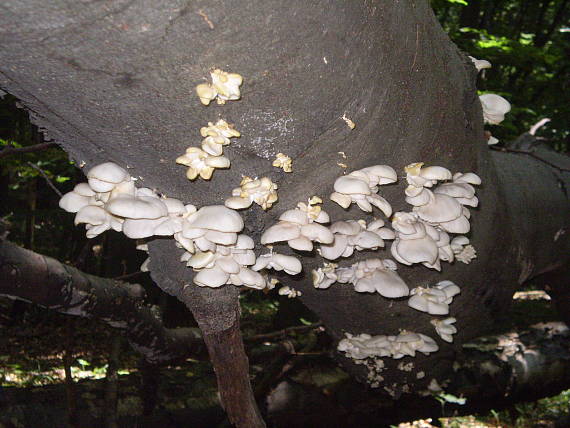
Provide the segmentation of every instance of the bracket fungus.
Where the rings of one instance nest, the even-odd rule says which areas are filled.
[[[381,295],[388,298],[397,298],[409,295],[408,287],[395,271],[397,270],[396,263],[390,259],[382,260],[377,258],[373,258],[358,262],[349,267],[336,268],[337,281],[341,283],[351,283],[354,287],[355,291],[372,293],[377,292]]]
[[[339,221],[332,223],[329,229],[334,235],[334,243],[326,245],[321,245],[318,251],[322,257],[330,260],[334,260],[340,257],[350,257],[353,253],[355,249],[359,251],[366,250],[375,250],[384,246],[384,239],[394,239],[395,235],[393,231],[385,227],[383,220],[378,219],[373,221],[367,226],[364,220],[355,220]]]
[[[421,263],[425,266],[432,269],[441,270],[440,260],[453,262],[453,253],[449,244],[449,237],[446,232],[437,229],[429,224],[422,221],[413,213],[397,212],[393,217],[392,226],[395,232],[396,238],[391,246],[391,252],[394,258],[399,262],[406,265],[410,265],[416,263]]]
[[[243,77],[236,73],[231,73],[225,72],[219,69],[215,69],[209,74],[211,75],[212,83],[206,83],[197,85],[196,92],[199,97],[202,104],[209,105],[212,100],[217,99],[217,104],[225,104],[226,101],[231,100],[236,100],[240,99],[241,95],[239,88],[243,82]]]
[[[225,201],[226,206],[233,209],[242,209],[249,208],[254,202],[262,207],[263,211],[269,209],[278,199],[277,190],[278,186],[267,177],[263,177],[260,179],[255,179],[245,176],[240,183],[240,187],[232,189],[232,196]]]
[[[282,153],[278,153],[275,160],[273,161],[272,166],[283,169],[283,171],[288,173],[292,172],[292,159],[288,156]]]
[[[447,315],[449,312],[449,306],[452,302],[454,296],[460,293],[460,288],[451,281],[445,280],[439,282],[433,287],[417,287],[411,290],[410,294],[411,296],[407,304],[414,309],[434,315]]]
[[[283,271],[290,275],[295,275],[300,273],[302,269],[301,263],[296,257],[276,253],[272,251],[271,252],[258,257],[255,263],[252,267],[252,270],[257,271],[264,269],[273,269],[279,271]]]
[[[309,199],[307,204],[300,202],[295,209],[285,211],[279,218],[279,222],[266,230],[261,237],[261,244],[265,245],[273,243],[286,241],[291,248],[302,251],[312,251],[314,242],[329,244],[334,241],[334,236],[330,230],[320,223],[329,223],[329,215],[318,205],[323,202],[320,198],[315,196]]]
[[[504,119],[506,114],[511,110],[511,106],[509,102],[501,96],[494,94],[484,94],[479,96],[483,112],[484,123],[493,125],[497,125],[501,123]]]
[[[393,183],[397,181],[397,175],[392,167],[385,165],[376,165],[351,172],[347,175],[337,178],[334,184],[334,192],[330,195],[330,199],[346,209],[353,203],[357,204],[360,209],[366,212],[372,212],[372,206],[376,206],[389,218],[392,213],[392,207],[384,198],[377,194],[379,185],[383,185]]]
[[[200,128],[201,137],[205,137],[202,142],[202,149],[210,155],[213,156],[221,156],[223,152],[223,146],[231,144],[230,138],[237,138],[241,136],[240,132],[234,129],[233,125],[228,124],[225,120],[221,119],[214,124],[209,121],[208,126]]]
[[[451,317],[443,319],[434,319],[429,322],[434,326],[437,333],[441,338],[443,340],[452,344],[453,340],[453,335],[457,333],[457,328],[453,324],[457,321],[456,318]]]
[[[373,336],[363,333],[355,336],[345,332],[346,337],[338,343],[337,350],[345,353],[347,357],[357,360],[376,357],[390,357],[394,359],[399,359],[405,356],[415,357],[417,351],[427,355],[438,350],[439,348],[435,341],[427,335],[405,331],[401,331],[397,336],[389,336],[383,335]]]
[[[316,270],[311,270],[313,284],[315,288],[320,289],[327,289],[331,285],[337,281],[338,277],[336,274],[336,269],[338,265],[334,263],[324,263],[324,265]]]
[[[188,147],[184,155],[180,156],[176,159],[176,163],[188,166],[187,175],[188,180],[194,180],[199,176],[205,180],[210,180],[215,169],[229,168],[230,164],[230,160],[224,156],[214,156],[197,147]]]

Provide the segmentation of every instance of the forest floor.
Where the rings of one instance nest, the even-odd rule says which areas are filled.
[[[322,328],[311,324],[310,315],[296,319],[297,326],[291,330],[291,319],[280,319],[285,302],[247,296],[242,300],[244,336],[252,340],[246,341],[254,384],[270,426],[275,427],[347,427],[390,426],[426,428],[498,427],[513,428],[570,426],[569,412],[570,390],[535,402],[517,403],[506,409],[496,409],[485,415],[462,415],[461,406],[432,397],[430,410],[423,414],[405,409],[398,410],[394,403],[382,399],[351,379],[331,358],[329,340]],[[0,300],[0,428],[101,427],[108,410],[105,379],[114,331],[95,321],[65,316],[27,305],[21,306],[19,312],[13,314],[13,302]],[[172,366],[149,371],[127,344],[123,342],[118,360],[119,372],[117,415],[120,427],[221,427],[228,426],[219,402],[212,366],[201,355]],[[536,323],[557,320],[558,316],[544,292],[525,292],[516,296],[511,316],[505,325],[500,326],[501,331],[523,328]],[[381,407],[391,417],[383,421],[369,422],[370,409]],[[73,382],[67,382],[63,360],[67,361]],[[70,403],[76,409],[70,425],[68,408]],[[282,333],[265,339],[263,335],[277,330]],[[404,421],[429,416],[433,418],[411,422]],[[295,350],[283,356],[282,349]]]

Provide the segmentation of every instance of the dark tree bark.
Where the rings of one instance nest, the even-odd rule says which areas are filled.
[[[56,260],[19,247],[7,241],[0,239],[0,295],[7,296],[32,302],[61,313],[98,319],[124,333],[132,347],[139,352],[148,361],[154,363],[163,363],[200,352],[202,340],[194,329],[165,329],[148,307],[142,304],[139,297],[133,297],[133,288],[140,286],[86,274],[72,267],[64,265]]]
[[[504,315],[516,284],[560,264],[570,253],[568,234],[552,239],[561,230],[568,230],[567,174],[522,156],[489,152],[485,142],[481,109],[475,90],[475,68],[441,30],[426,1],[325,1],[321,2],[262,0],[231,2],[157,0],[151,4],[129,1],[91,2],[23,0],[7,0],[0,18],[0,87],[21,99],[34,118],[85,169],[112,160],[140,179],[138,183],[198,206],[222,203],[244,175],[268,176],[279,185],[279,203],[266,214],[256,207],[243,212],[247,234],[255,238],[285,210],[313,195],[329,196],[335,178],[345,173],[337,162],[347,163],[349,171],[375,164],[389,164],[400,172],[406,164],[420,161],[444,166],[454,171],[475,171],[484,181],[478,195],[482,205],[473,212],[471,237],[479,255],[469,266],[443,266],[443,274],[418,266],[398,268],[401,276],[412,287],[449,279],[463,287],[450,312],[459,319],[455,346],[444,344],[439,353],[414,360],[438,379],[450,372],[452,351],[467,339],[481,335]],[[303,291],[303,301],[316,312],[336,339],[346,331],[353,333],[392,334],[403,328],[433,335],[428,315],[411,311],[404,301],[390,301],[378,295],[363,295],[338,285],[325,291],[312,288],[309,272],[323,261],[305,254],[302,278],[283,281]],[[236,340],[239,309],[235,287],[204,291],[192,285],[192,271],[182,269],[173,248],[157,243],[151,246],[151,272],[158,286],[188,304],[203,331],[213,361],[226,360],[217,344],[222,337],[231,342],[240,368],[240,388],[245,388],[244,355]],[[230,170],[217,170],[212,181],[187,182],[183,168],[173,162],[189,145],[198,145],[199,127],[219,117],[234,123],[243,136],[225,150],[232,163]],[[213,66],[245,76],[241,101],[203,107],[193,91]],[[404,182],[380,189],[396,210],[410,210],[403,198]],[[347,212],[327,201],[324,206],[334,220],[369,217],[353,207]],[[279,151],[293,157],[294,171],[291,175],[271,167],[271,161]],[[390,384],[404,382],[401,371],[391,370],[385,381]],[[357,124],[352,132],[342,119],[344,113]],[[221,387],[223,369],[216,368]],[[376,256],[389,257],[389,252],[382,251]],[[364,252],[354,259],[372,256]]]

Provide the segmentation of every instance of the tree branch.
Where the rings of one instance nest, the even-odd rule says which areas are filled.
[[[544,163],[549,166],[554,168],[560,171],[570,172],[570,168],[566,168],[558,165],[550,161],[539,156],[533,151],[524,150],[501,147],[489,146],[489,148],[496,151],[512,153],[524,154],[530,156],[539,161]]]
[[[133,284],[123,283],[115,280],[93,276],[61,263],[54,259],[22,248],[5,240],[0,240],[0,294],[32,302],[61,313],[99,319],[112,327],[124,332],[132,347],[143,355],[146,360],[152,363],[165,363],[185,356],[199,354],[202,348],[202,341],[196,329],[165,329],[160,321],[152,312],[150,307],[141,304],[140,298],[133,297],[141,293],[133,293]]]
[[[63,195],[59,189],[54,185],[52,181],[47,175],[44,170],[37,165],[31,162],[27,162],[28,165],[37,170],[40,174],[45,180],[51,189],[61,198]]]
[[[0,158],[16,154],[20,154],[34,152],[42,151],[53,147],[57,147],[57,144],[54,142],[46,142],[48,143],[43,143],[30,146],[24,147],[19,148],[11,146],[7,146],[0,151]]]

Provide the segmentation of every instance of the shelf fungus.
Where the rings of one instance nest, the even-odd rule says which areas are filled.
[[[456,318],[451,317],[443,319],[434,319],[429,322],[434,326],[437,333],[441,338],[443,340],[452,344],[453,340],[453,335],[457,333],[457,328],[453,325],[456,321]]]
[[[289,286],[284,286],[280,288],[279,287],[278,293],[279,295],[286,296],[291,299],[291,298],[295,298],[301,296],[302,292],[293,288]]]
[[[450,245],[455,257],[455,259],[463,263],[468,264],[477,257],[476,249],[468,243],[470,242],[468,238],[464,236],[458,236],[451,239]]]
[[[311,271],[313,284],[315,288],[320,289],[327,289],[331,285],[337,281],[338,277],[336,274],[336,269],[338,265],[334,263],[324,263],[324,265],[315,270],[314,269]]]
[[[334,243],[327,245],[322,244],[318,250],[322,257],[330,260],[334,260],[340,257],[349,257],[353,254],[354,250],[374,250],[384,247],[384,239],[395,239],[395,233],[390,229],[384,227],[384,220],[376,219],[367,226],[365,220],[351,220],[334,222],[330,227],[330,231],[334,234]]]
[[[484,69],[491,68],[492,64],[488,61],[487,60],[477,59],[471,56],[468,57],[472,61],[478,72]]]
[[[212,83],[199,84],[196,88],[196,92],[199,97],[202,104],[209,105],[212,100],[217,99],[217,104],[225,104],[226,101],[231,100],[236,100],[240,99],[241,95],[239,88],[243,82],[243,78],[241,75],[234,73],[228,73],[216,68],[210,73],[212,81]]]
[[[261,237],[261,244],[265,245],[273,243],[286,241],[291,248],[302,251],[312,251],[314,242],[329,244],[334,241],[334,236],[330,230],[321,224],[330,222],[329,216],[319,205],[323,201],[318,197],[315,196],[309,199],[308,203],[298,203],[297,208],[285,211],[279,218],[279,222],[266,230]]]
[[[262,207],[263,211],[269,209],[278,200],[277,189],[277,185],[271,181],[271,179],[267,177],[263,177],[260,179],[254,179],[246,176],[241,180],[240,187],[232,189],[232,196],[225,201],[226,206],[233,209],[242,209],[249,208],[254,202]]]
[[[473,186],[481,183],[480,177],[472,173],[458,173],[452,176],[450,171],[442,167],[434,166],[423,168],[423,163],[415,163],[409,165],[405,168],[408,185],[405,190],[406,201],[414,207],[413,212],[423,221],[450,233],[467,233],[470,229],[470,213],[464,206],[476,207],[478,203]],[[432,190],[429,189],[439,181],[447,181],[448,179],[453,181],[440,184]]]
[[[415,357],[416,353],[420,352],[426,355],[438,351],[439,347],[433,339],[426,335],[419,333],[409,332],[404,330],[395,336],[378,335],[374,336],[363,333],[356,336],[345,332],[345,338],[340,341],[337,347],[338,351],[345,353],[347,357],[356,360],[378,357],[390,357],[394,359],[399,359],[405,356]]]
[[[437,270],[441,270],[440,260],[451,262],[454,260],[454,255],[450,245],[450,239],[448,234],[422,221],[413,213],[397,212],[393,217],[392,226],[395,232],[396,237],[391,247],[391,252],[394,258],[399,262],[406,265],[420,263],[429,268]]]
[[[479,96],[479,97],[483,112],[484,123],[493,125],[497,125],[501,123],[504,119],[506,114],[511,110],[511,106],[509,102],[501,96],[494,94],[484,94]]]
[[[282,153],[278,153],[275,160],[273,161],[272,166],[283,169],[283,171],[288,173],[292,172],[292,159],[288,156]]]
[[[228,124],[225,120],[221,119],[215,123],[209,122],[208,126],[200,128],[201,137],[205,137],[202,142],[202,150],[212,156],[221,156],[223,153],[223,146],[231,144],[230,138],[237,138],[241,136],[240,132],[234,129],[233,125]]]
[[[349,267],[336,268],[337,283],[351,283],[354,287],[355,291],[372,293],[376,292],[385,297],[390,298],[397,298],[406,296],[410,293],[408,287],[396,272],[397,268],[396,263],[389,259],[382,260],[377,258],[373,258],[358,262]]]
[[[271,252],[258,257],[255,263],[252,267],[252,270],[257,271],[264,269],[273,269],[277,271],[283,271],[290,275],[295,275],[300,273],[302,269],[301,263],[296,257],[276,253],[272,251]]]
[[[224,156],[214,156],[197,147],[188,147],[184,155],[180,156],[176,159],[176,163],[188,166],[187,175],[188,180],[194,180],[199,176],[205,180],[210,180],[215,169],[229,168],[230,164],[230,160]]]
[[[351,172],[347,175],[337,178],[334,184],[334,192],[330,195],[330,199],[346,209],[353,203],[357,204],[360,209],[366,212],[372,212],[372,206],[379,208],[387,217],[391,217],[392,211],[391,205],[384,198],[377,194],[379,185],[383,185],[396,182],[397,176],[393,168],[386,165],[376,165]]]
[[[445,280],[439,282],[433,287],[417,287],[411,290],[410,294],[411,296],[407,304],[414,309],[434,315],[447,315],[449,312],[449,306],[452,302],[454,296],[460,293],[460,288],[451,281]]]

